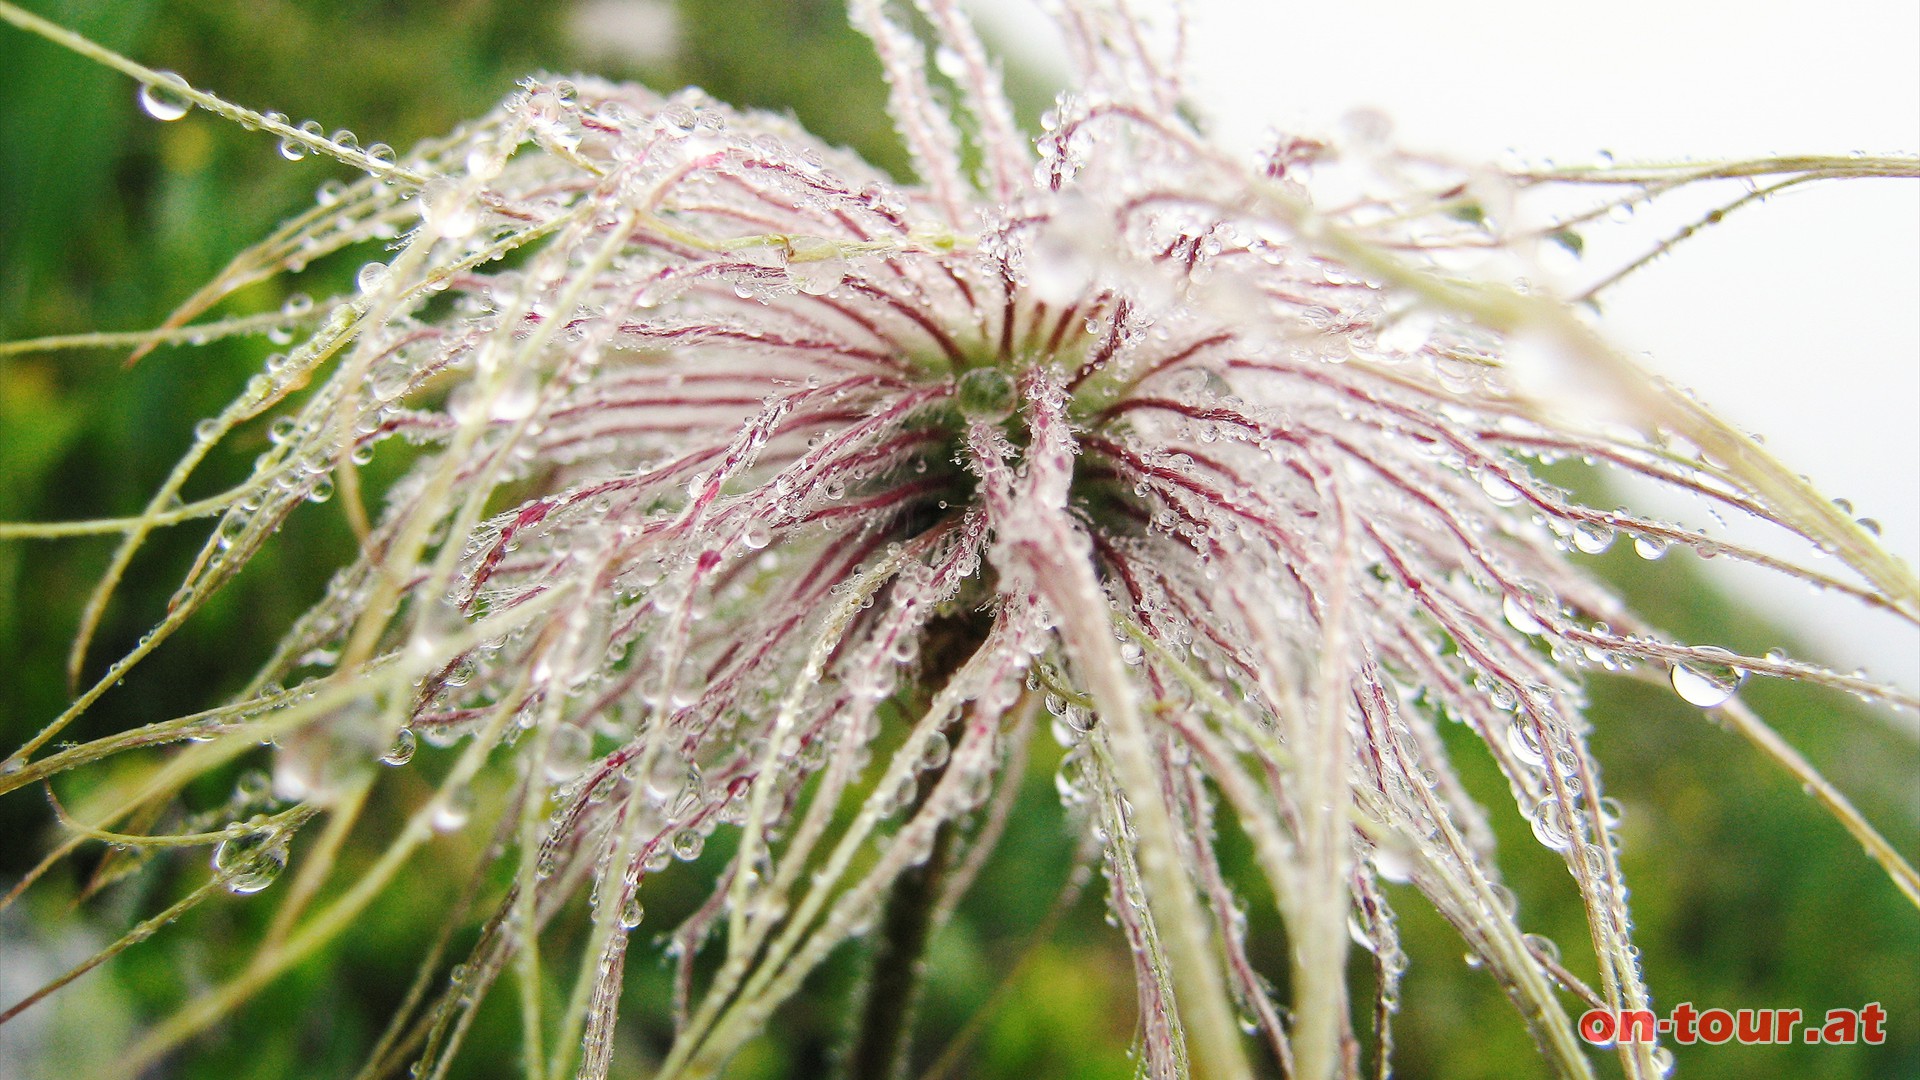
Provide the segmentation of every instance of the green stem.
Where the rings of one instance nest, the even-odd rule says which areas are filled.
[[[426,177],[406,167],[370,157],[365,151],[295,127],[282,120],[274,119],[178,81],[179,77],[152,69],[13,4],[0,0],[0,19],[106,67],[122,72],[147,87],[159,87],[184,98],[194,105],[250,128],[262,129],[279,138],[336,159],[372,175],[382,176],[417,187],[426,184]]]
[[[872,956],[866,998],[847,1068],[847,1080],[901,1080],[910,1060],[912,1027],[922,985],[926,950],[936,926],[934,919],[952,848],[954,830],[951,824],[939,828],[927,863],[903,873],[893,887],[884,912]]]
[[[882,915],[872,955],[866,997],[848,1060],[847,1080],[900,1080],[910,1060],[912,1027],[921,987],[925,953],[940,916],[940,904],[953,850],[955,827],[950,821],[937,830],[929,857],[922,865],[905,870],[893,884]],[[992,623],[975,615],[957,618],[936,618],[927,626],[922,687],[945,686],[985,642]],[[907,820],[916,816],[947,770],[945,766],[926,772]],[[932,692],[916,695],[914,713],[921,713],[932,706]],[[951,741],[958,738],[960,726],[956,721],[942,734]]]

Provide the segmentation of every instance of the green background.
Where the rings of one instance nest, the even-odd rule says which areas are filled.
[[[1679,1047],[1682,1077],[1920,1077],[1920,918],[1832,820],[1746,744],[1661,690],[1603,680],[1594,685],[1595,744],[1610,792],[1626,805],[1625,858],[1647,973],[1660,1006],[1795,1007],[1812,1014],[1878,999],[1892,1015],[1886,1047]],[[677,51],[643,70],[586,58],[566,31],[568,7],[475,0],[447,3],[82,0],[37,8],[106,44],[237,101],[404,147],[485,111],[529,72],[591,70],[671,89],[697,83],[723,101],[792,112],[810,130],[901,171],[876,63],[833,1],[684,0]],[[327,161],[284,162],[269,139],[202,114],[160,125],[138,112],[130,81],[9,29],[0,29],[0,339],[154,326],[226,262],[346,170]],[[1131,967],[1091,894],[1050,933],[1035,935],[1067,875],[1071,849],[1041,747],[1006,842],[956,919],[935,942],[917,1066],[929,1065],[969,1016],[994,1003],[952,1076],[1128,1077],[1134,1010]],[[136,513],[190,441],[193,422],[231,399],[273,346],[255,338],[156,352],[129,370],[110,349],[0,357],[0,520],[50,520]],[[411,873],[349,934],[169,1064],[169,1075],[191,1077],[351,1076],[403,991],[458,882],[457,874]],[[337,509],[312,506],[179,636],[88,715],[70,736],[79,739],[200,709],[241,684],[351,546]],[[271,911],[271,894],[210,904],[0,1031],[0,1051],[30,1039],[48,1057],[0,1059],[0,1075],[110,1076],[126,1037],[239,965]],[[1455,937],[1408,887],[1389,887],[1413,957],[1396,1034],[1401,1077],[1502,1078],[1545,1074],[1492,978],[1465,966]],[[0,543],[0,745],[19,744],[69,700],[60,666],[80,605],[111,550],[107,540]],[[1920,751],[1851,701],[1793,686],[1755,685],[1746,694],[1912,857],[1920,847]],[[73,962],[200,880],[198,861],[166,860],[75,908],[90,860],[62,870],[0,918],[0,952],[19,979],[33,963]],[[1503,858],[1528,928],[1561,940],[1575,971],[1592,974],[1565,867],[1535,845],[1482,753],[1458,738],[1456,760],[1503,828]],[[1793,642],[1702,589],[1685,556],[1643,564],[1621,546],[1598,563],[1679,638],[1756,651]],[[861,957],[846,949],[728,1075],[815,1075],[846,1040],[844,1002],[858,979]],[[103,628],[94,659],[124,653],[155,620],[205,534],[189,526],[160,534],[140,558]],[[0,800],[0,888],[11,884],[57,836],[45,801],[25,790]],[[517,1022],[507,987],[487,1006],[456,1076],[515,1076]],[[668,971],[637,951],[628,979],[625,1061],[662,1034]],[[352,260],[317,263],[297,284],[266,283],[227,301],[227,312],[272,310],[292,287],[322,296],[351,282]],[[643,941],[698,901],[705,879],[685,867],[650,890]],[[228,440],[187,495],[237,481],[267,440],[257,424]],[[1285,972],[1285,941],[1255,903],[1254,948],[1263,971]],[[443,838],[421,867],[471,865],[480,837]],[[425,781],[401,777],[377,790],[373,815],[418,797]],[[202,806],[218,805],[234,780],[222,774],[188,792]],[[1021,92],[1028,124],[1047,94],[1031,83]],[[378,838],[360,838],[347,865],[364,864]],[[88,776],[63,781],[62,795],[84,797]],[[1246,862],[1232,835],[1224,837],[1229,864]]]

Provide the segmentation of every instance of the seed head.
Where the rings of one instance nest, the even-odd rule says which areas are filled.
[[[376,168],[237,262],[229,286],[371,240],[388,242],[350,293],[287,314],[298,337],[205,432],[196,451],[259,415],[278,417],[252,480],[212,504],[221,520],[153,643],[193,613],[306,501],[342,501],[362,544],[242,699],[215,712],[217,748],[274,738],[274,791],[284,802],[348,814],[382,768],[408,768],[418,742],[449,752],[447,779],[395,834],[385,875],[437,832],[491,827],[516,880],[444,1003],[468,1011],[512,965],[538,976],[529,943],[583,893],[592,929],[554,1044],[584,1047],[581,1076],[607,1075],[622,974],[652,877],[731,832],[711,903],[668,937],[688,1000],[660,1076],[717,1070],[835,948],[869,928],[894,889],[926,864],[977,868],[1037,727],[1063,744],[1058,783],[1136,961],[1147,1073],[1246,1076],[1256,1052],[1308,1077],[1346,1075],[1348,941],[1373,954],[1384,1021],[1405,965],[1383,883],[1413,883],[1503,985],[1556,1069],[1586,1074],[1550,944],[1522,932],[1493,856],[1488,813],[1520,814],[1566,863],[1587,911],[1604,1001],[1646,1007],[1617,856],[1616,819],[1588,746],[1583,678],[1594,669],[1653,677],[1763,739],[1736,692],[1748,675],[1800,678],[1911,706],[1899,692],[1781,657],[1748,657],[1670,640],[1626,607],[1583,561],[1624,540],[1651,558],[1676,545],[1761,562],[1913,617],[1913,580],[1794,478],[1690,402],[1647,381],[1560,302],[1468,280],[1451,269],[1466,250],[1522,266],[1541,244],[1579,249],[1569,225],[1523,231],[1514,199],[1590,178],[1575,170],[1472,171],[1398,155],[1362,130],[1345,143],[1283,138],[1253,161],[1217,149],[1181,115],[1177,63],[1151,30],[1104,4],[1062,5],[1076,76],[1033,143],[1017,130],[993,64],[953,3],[922,0],[936,57],[878,1],[854,0],[852,17],[877,46],[918,181],[905,185],[775,117],[595,79],[538,78],[462,131]],[[1590,506],[1538,468],[1565,458],[1653,480],[1840,551],[1846,579],[1712,541],[1686,525]],[[1293,943],[1288,1020],[1247,954],[1241,896],[1213,851],[1216,828],[1243,830]],[[266,889],[302,816],[225,840],[215,864],[233,892]],[[1507,359],[1522,338],[1578,367],[1596,391],[1581,409],[1525,392]],[[1465,794],[1440,734],[1462,723],[1507,779],[1515,806],[1487,809]],[[360,466],[391,452],[411,462],[379,506],[366,507]],[[1835,809],[1907,888],[1913,873],[1841,802]],[[508,775],[510,798],[477,798],[483,768]],[[1643,1045],[1620,1051],[1632,1076],[1659,1070]],[[215,1019],[192,1012],[149,1050]],[[1316,191],[1338,180],[1363,192],[1340,202]],[[715,958],[695,993],[693,956]],[[1675,181],[1650,169],[1636,193]]]

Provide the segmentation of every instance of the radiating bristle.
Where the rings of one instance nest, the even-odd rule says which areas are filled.
[[[248,257],[259,272],[291,271],[348,245],[384,242],[347,294],[285,312],[285,349],[219,418],[126,542],[171,521],[173,498],[207,445],[270,413],[269,445],[248,482],[194,511],[220,520],[162,625],[92,696],[172,632],[310,500],[343,503],[363,542],[242,699],[148,740],[213,739],[178,756],[186,773],[274,739],[272,779],[236,816],[211,865],[229,893],[267,890],[311,807],[350,821],[378,773],[409,767],[422,743],[454,764],[360,885],[314,909],[233,985],[154,1032],[142,1060],[182,1040],[351,921],[435,831],[491,830],[516,882],[445,996],[417,1075],[440,1075],[472,1010],[509,968],[538,985],[547,923],[582,895],[592,923],[556,1021],[538,992],[522,994],[530,1072],[607,1076],[627,954],[652,947],[646,879],[733,831],[712,901],[669,947],[711,953],[713,973],[693,982],[659,1076],[713,1075],[837,945],[868,932],[902,882],[993,837],[988,809],[1035,723],[1061,742],[1061,800],[1097,839],[1112,914],[1137,964],[1143,1067],[1150,1076],[1248,1077],[1262,1055],[1307,1078],[1357,1069],[1346,979],[1348,943],[1373,954],[1381,1025],[1395,1011],[1405,959],[1381,882],[1413,883],[1506,988],[1554,1070],[1587,1075],[1549,943],[1523,931],[1493,860],[1488,814],[1526,815],[1539,842],[1563,858],[1584,904],[1604,1002],[1646,1007],[1609,802],[1589,747],[1583,679],[1596,669],[1649,675],[1701,709],[1728,707],[1749,675],[1804,679],[1911,708],[1902,692],[1802,663],[1669,640],[1615,598],[1584,561],[1624,541],[1651,559],[1677,545],[1748,559],[1913,617],[1916,599],[1844,525],[1808,514],[1765,459],[1677,451],[1720,430],[1682,409],[1623,395],[1590,412],[1521,392],[1506,359],[1518,335],[1537,332],[1597,366],[1578,321],[1535,318],[1543,298],[1468,285],[1445,269],[1461,249],[1524,262],[1535,246],[1468,189],[1514,198],[1558,178],[1460,171],[1370,145],[1287,140],[1258,162],[1217,151],[1178,112],[1177,39],[1110,2],[1058,5],[1079,75],[1033,146],[1016,133],[995,68],[954,3],[921,0],[933,53],[893,4],[854,0],[852,16],[878,47],[919,182],[905,186],[778,118],[590,78],[533,78],[491,114],[344,189]],[[1721,513],[1751,514],[1843,555],[1835,575],[1725,545],[1684,524],[1585,505],[1538,469],[1566,457],[1698,494]],[[1253,969],[1240,896],[1213,849],[1218,829],[1243,830],[1294,944],[1290,972]],[[1513,807],[1480,807],[1457,777],[1440,729],[1468,727],[1508,780]],[[15,788],[80,759],[33,755],[90,697],[9,762]],[[409,465],[371,507],[358,468],[391,452]],[[1841,814],[1907,888],[1912,874],[1848,807]],[[510,798],[480,797],[482,769],[510,775]],[[1659,1071],[1648,1047],[1625,1048],[1630,1076]]]

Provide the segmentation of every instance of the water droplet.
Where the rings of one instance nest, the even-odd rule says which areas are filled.
[[[946,765],[950,758],[951,752],[950,742],[945,735],[939,732],[932,732],[926,737],[917,766],[924,770],[938,769]]]
[[[176,73],[168,71],[158,72],[159,81],[141,86],[139,93],[139,102],[143,110],[156,119],[163,121],[174,121],[182,118],[192,109],[192,101],[183,93],[190,88],[185,79]]]
[[[1635,537],[1634,544],[1634,549],[1637,555],[1643,559],[1651,561],[1661,559],[1666,553],[1669,546],[1668,541],[1663,538],[1643,534]]]
[[[1746,678],[1748,673],[1731,663],[1695,659],[1677,663],[1671,668],[1671,682],[1676,693],[1689,703],[1701,708],[1713,708],[1728,702]],[[1725,657],[1729,660],[1736,659],[1732,653],[1713,647],[1701,647],[1693,651],[1713,657]]]
[[[847,278],[844,264],[836,259],[820,259],[801,262],[790,262],[786,268],[788,279],[799,292],[809,295],[822,296],[832,293]]]
[[[1556,851],[1565,849],[1572,840],[1557,800],[1551,795],[1536,804],[1530,816],[1533,832],[1543,846]]]
[[[212,867],[228,891],[236,895],[247,895],[259,892],[271,885],[288,863],[288,850],[285,838],[276,828],[243,834],[223,840],[216,848],[212,858]]]
[[[1510,921],[1516,918],[1519,908],[1518,898],[1512,889],[1500,883],[1496,882],[1489,885],[1488,890],[1491,897],[1495,916]]]
[[[249,525],[248,517],[230,510],[218,525],[215,538],[218,546],[223,552],[244,537]]]
[[[469,684],[476,673],[475,665],[471,656],[464,655],[445,671],[441,681],[444,686],[455,688],[463,687]]]
[[[672,850],[675,857],[683,861],[690,861],[698,858],[704,847],[704,838],[696,829],[682,829],[672,839]]]
[[[1382,846],[1375,849],[1372,854],[1372,860],[1375,870],[1382,880],[1398,883],[1406,883],[1411,881],[1414,869],[1413,861],[1405,852],[1391,847]]]
[[[1520,499],[1522,492],[1492,467],[1481,470],[1478,478],[1481,488],[1491,502],[1500,506],[1512,505]]]
[[[1585,554],[1598,555],[1608,550],[1613,542],[1615,535],[1614,528],[1603,523],[1582,521],[1575,524],[1572,533],[1572,542],[1575,549]]]
[[[1509,593],[1503,596],[1502,608],[1505,619],[1515,630],[1528,635],[1538,635],[1544,633],[1546,628],[1532,613],[1527,606],[1514,595]]]
[[[1370,952],[1374,951],[1376,944],[1369,936],[1366,930],[1355,916],[1349,914],[1347,921],[1347,926],[1350,940],[1356,945]]]
[[[391,766],[404,766],[413,758],[417,748],[417,738],[410,728],[402,728],[396,735],[394,742],[380,760],[385,764]]]
[[[358,272],[356,279],[357,286],[362,293],[373,293],[382,287],[391,275],[387,265],[378,261],[373,261],[364,265]]]
[[[263,770],[255,768],[242,773],[236,780],[231,800],[235,806],[242,807],[265,803],[271,795],[273,787],[272,778]]]
[[[1518,720],[1507,727],[1506,734],[1506,742],[1511,753],[1525,764],[1535,768],[1544,767],[1545,755],[1537,735],[1530,723],[1523,720]]]
[[[639,900],[637,898],[628,900],[621,910],[618,920],[621,929],[631,930],[640,925],[644,917],[644,909]]]
[[[919,654],[919,641],[917,637],[903,634],[890,643],[886,651],[887,657],[894,662],[902,664],[911,663]]]

